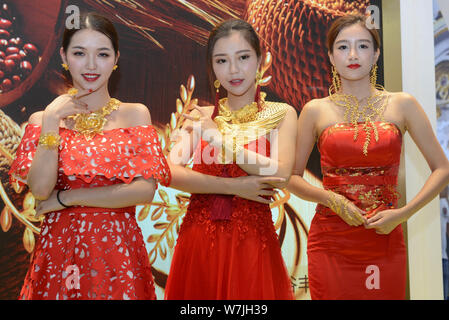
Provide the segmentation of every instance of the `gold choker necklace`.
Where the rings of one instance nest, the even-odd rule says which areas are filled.
[[[73,130],[80,134],[84,135],[86,140],[90,140],[97,134],[101,134],[105,125],[107,121],[106,117],[115,110],[117,110],[121,102],[115,98],[111,98],[105,106],[98,110],[88,114],[77,114],[67,117],[74,120],[75,124]]]
[[[227,98],[223,98],[219,100],[218,112],[218,116],[220,116],[224,121],[229,122],[233,124],[238,124],[250,122],[255,120],[259,109],[258,105],[260,104],[263,106],[265,102],[265,98],[266,94],[261,91],[260,96],[259,104],[255,101],[235,111],[230,110],[227,102],[228,100]]]

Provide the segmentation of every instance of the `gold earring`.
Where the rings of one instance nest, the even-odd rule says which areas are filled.
[[[118,67],[118,65],[114,65],[113,70],[115,71]]]
[[[338,74],[334,65],[333,64],[331,68],[332,74],[332,85],[334,88],[335,92],[338,92],[340,90],[341,86],[341,80]]]
[[[377,64],[374,64],[371,70],[370,79],[371,84],[374,88],[376,86],[377,82],[377,71],[378,67]]]
[[[258,85],[259,85],[262,79],[262,73],[259,71],[257,71],[255,81],[257,86]]]
[[[219,92],[219,87],[220,89],[221,84],[218,79],[214,81],[214,87],[216,88],[216,92]]]
[[[68,71],[69,69],[68,65],[64,63],[61,64],[61,65],[64,70]]]

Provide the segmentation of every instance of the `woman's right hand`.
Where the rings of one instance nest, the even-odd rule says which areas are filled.
[[[235,181],[232,192],[233,194],[242,198],[266,204],[270,204],[274,201],[265,198],[261,196],[272,196],[277,192],[273,189],[275,188],[274,184],[285,182],[284,178],[275,177],[251,176],[252,175],[234,178],[233,177],[233,181]]]
[[[328,190],[328,195],[327,206],[349,225],[354,226],[358,226],[363,225],[367,223],[367,219],[364,217],[365,213],[352,202],[344,196]]]
[[[59,96],[52,101],[46,108],[44,112],[44,116],[59,120],[64,119],[71,115],[74,115],[80,113],[87,113],[90,111],[87,109],[88,105],[84,102],[80,100],[80,99],[89,95],[95,91],[78,91],[75,95],[65,94]]]

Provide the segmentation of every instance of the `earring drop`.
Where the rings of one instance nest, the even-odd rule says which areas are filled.
[[[332,84],[336,93],[337,92],[340,90],[341,86],[341,81],[336,69],[334,65],[333,64],[331,68],[332,74]]]
[[[118,67],[118,65],[114,65],[113,70],[115,71]]]
[[[69,69],[68,65],[64,63],[61,64],[61,65],[64,70],[68,71]]]
[[[214,86],[216,89],[215,106],[217,106],[218,108],[219,98],[219,89],[221,85],[221,84],[218,79],[214,81]]]
[[[377,71],[378,67],[377,64],[374,64],[371,71],[370,77],[370,81],[372,86],[375,87],[377,83]]]

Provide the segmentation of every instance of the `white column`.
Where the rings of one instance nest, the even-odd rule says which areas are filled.
[[[435,80],[434,47],[432,5],[432,1],[414,0],[400,0],[401,53],[402,57],[402,91],[412,94],[421,103],[435,130],[436,122]],[[442,276],[441,237],[439,206],[439,201],[435,199],[409,219],[407,226],[409,265],[409,275],[410,299],[443,299]],[[406,193],[407,202],[415,196],[422,187],[430,172],[427,163],[408,134],[404,138],[405,157]]]

